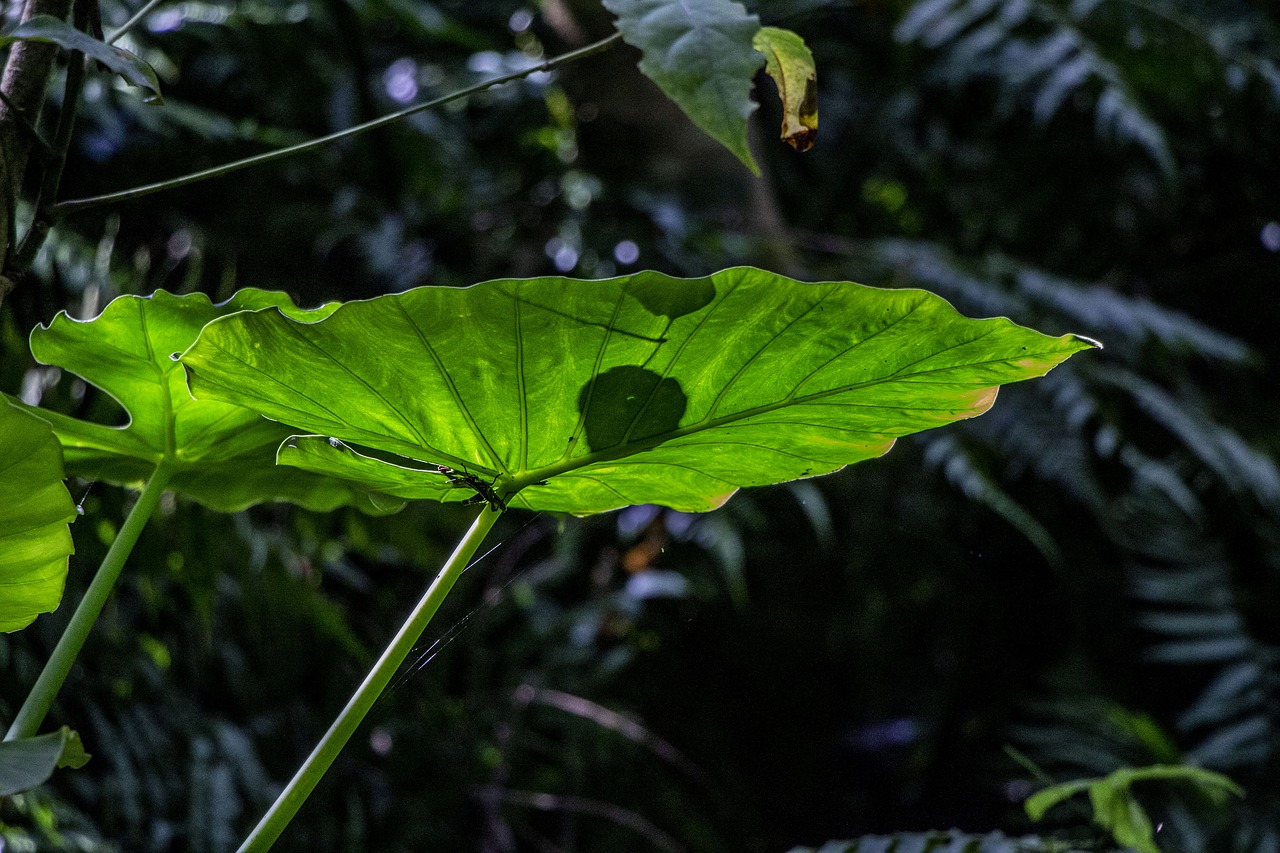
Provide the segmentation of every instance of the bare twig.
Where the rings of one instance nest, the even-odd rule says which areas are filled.
[[[507,803],[524,806],[543,811],[559,811],[596,816],[632,830],[649,841],[652,846],[667,853],[684,853],[684,848],[673,838],[642,815],[614,803],[585,797],[508,789],[496,791],[482,788],[476,791],[477,796],[496,797]]]
[[[704,771],[671,744],[652,732],[638,721],[585,698],[554,689],[540,688],[525,684],[516,689],[515,699],[517,703],[525,705],[535,703],[551,707],[591,721],[600,726],[615,732],[647,749],[667,763],[675,767],[695,782],[709,790],[714,788],[710,779]]]
[[[107,44],[112,44],[124,35],[149,15],[155,8],[161,4],[165,0],[150,0],[105,40]]]

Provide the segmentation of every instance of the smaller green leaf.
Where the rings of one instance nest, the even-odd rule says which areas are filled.
[[[617,28],[625,41],[643,52],[639,67],[701,129],[731,151],[757,176],[761,172],[748,148],[747,119],[757,106],[750,97],[754,77],[764,60],[751,43],[760,26],[758,18],[732,0],[603,0],[604,7],[617,16]]]
[[[286,294],[245,288],[224,303],[214,304],[203,294],[172,295],[160,290],[148,297],[122,296],[110,302],[98,317],[82,322],[60,312],[47,327],[38,327],[31,334],[31,350],[36,359],[74,373],[119,401],[130,416],[127,425],[117,427],[80,420],[56,412],[36,411],[52,425],[64,451],[67,471],[92,479],[132,486],[145,482],[163,459],[173,471],[168,487],[218,511],[234,512],[265,501],[286,500],[322,512],[347,503],[379,515],[398,508],[382,498],[372,498],[342,482],[275,466],[276,448],[294,431],[264,419],[256,412],[237,405],[191,399],[182,367],[170,356],[189,347],[210,320],[247,309],[267,309],[310,322],[332,313],[336,303],[310,310],[298,309]]]
[[[78,769],[86,764],[91,756],[84,750],[80,735],[64,725],[59,731],[34,737],[0,742],[0,796],[8,796],[37,787],[49,778],[55,768],[67,767]]]
[[[799,152],[812,148],[818,127],[818,118],[816,92],[816,66],[811,52],[801,37],[792,31],[774,27],[762,27],[753,39],[753,47],[766,57],[766,72],[775,82],[783,108],[781,138]]]
[[[76,508],[63,482],[63,460],[60,445],[48,423],[0,398],[0,484],[0,632],[13,632],[31,623],[40,614],[56,609],[62,596],[70,553],[74,550],[67,523],[76,518]]]
[[[148,103],[163,104],[157,76],[151,66],[132,52],[95,39],[64,21],[50,15],[35,15],[7,34],[0,35],[0,45],[6,45],[16,41],[30,41],[54,44],[68,50],[78,51],[100,63],[114,73],[119,75],[132,85],[143,89],[150,93],[144,100]]]

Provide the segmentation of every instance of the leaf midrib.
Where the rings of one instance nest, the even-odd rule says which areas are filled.
[[[176,433],[173,402],[167,374],[155,358],[155,349],[149,330],[146,311],[139,305],[137,314],[146,353],[146,362],[155,376],[156,385],[160,390],[160,398],[163,421],[162,425],[163,435],[163,459],[176,460]],[[134,414],[130,411],[131,421]]]
[[[432,360],[438,373],[443,379],[458,410],[463,416],[472,432],[485,447],[496,469],[502,471],[506,470],[501,460],[464,401],[451,373],[447,370],[441,358],[413,317],[409,313],[400,299],[393,299],[392,303],[401,313]],[[405,415],[380,393],[365,381],[367,387],[386,402],[409,427],[413,435],[417,436],[424,446],[428,444],[415,423],[410,423]],[[320,346],[304,336],[309,343],[318,350],[324,352]],[[351,371],[335,358],[328,356],[337,364]],[[297,328],[294,324],[288,323],[291,330]]]

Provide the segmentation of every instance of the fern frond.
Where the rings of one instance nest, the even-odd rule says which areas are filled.
[[[948,832],[904,833],[892,835],[868,836],[846,841],[830,841],[817,848],[793,848],[789,853],[953,853],[1068,853],[1099,853],[1099,849],[1093,845],[1081,846],[1068,842],[1037,836],[1011,837],[999,832],[972,834],[952,830]]]
[[[968,499],[989,509],[1007,522],[1026,538],[1051,566],[1062,567],[1065,562],[1061,549],[1052,535],[1038,519],[1000,487],[982,467],[969,449],[964,447],[954,433],[931,434],[919,439],[924,447],[925,464],[941,469],[949,482]]]
[[[1015,272],[1019,291],[1034,304],[1076,321],[1108,345],[1140,345],[1151,341],[1176,354],[1193,355],[1227,363],[1241,364],[1254,360],[1255,356],[1243,341],[1218,331],[1182,313],[1160,306],[1145,298],[1120,294],[1109,288],[1065,279],[1023,266]]]
[[[1105,286],[1061,277],[1002,255],[990,255],[979,270],[933,243],[888,239],[859,246],[859,254],[881,269],[887,268],[921,286],[944,295],[964,311],[987,316],[1049,317],[1101,340],[1108,349],[1135,363],[1146,348],[1154,345],[1176,356],[1190,356],[1233,365],[1255,364],[1259,357],[1242,340],[1217,330],[1185,314],[1159,305],[1144,297],[1124,294]]]
[[[1100,375],[1099,380],[1126,390],[1136,404],[1150,417],[1177,438],[1183,447],[1195,457],[1235,494],[1251,494],[1262,507],[1275,511],[1280,510],[1280,470],[1271,458],[1255,450],[1236,432],[1223,424],[1212,421],[1199,407],[1181,400],[1153,383],[1129,371],[1111,370]]]
[[[1256,660],[1251,659],[1241,661],[1221,670],[1191,706],[1179,716],[1176,722],[1178,728],[1183,731],[1192,731],[1201,726],[1214,725],[1246,713],[1255,713],[1263,709],[1265,698],[1263,666]]]
[[[1095,513],[1104,512],[1109,500],[1097,474],[1096,459],[1114,456],[1120,439],[1114,427],[1099,421],[1099,402],[1093,390],[1073,371],[1056,371],[1043,379],[1034,392],[1034,401],[1026,405],[993,410],[985,418],[965,425],[967,432],[981,437],[1003,461],[1005,479],[1018,479],[1030,474],[1036,479],[1056,487],[1072,500]]]
[[[1009,734],[1013,741],[1039,765],[1060,778],[1069,779],[1104,776],[1124,766],[1142,766],[1154,763],[1179,763],[1181,755],[1166,733],[1147,715],[1133,712],[1114,702],[1100,697],[1075,695],[1025,701],[1022,710],[1023,720],[1009,730]]]
[[[866,246],[864,253],[873,266],[892,270],[895,274],[907,278],[913,285],[933,290],[958,306],[962,311],[982,316],[1026,316],[1030,307],[1010,290],[994,285],[990,278],[980,277],[969,270],[945,249],[931,242],[887,239],[875,241]]]
[[[1132,553],[1146,558],[1175,564],[1207,558],[1202,552],[1215,547],[1197,537],[1205,518],[1205,508],[1181,471],[1164,461],[1153,458],[1130,443],[1122,448],[1117,457],[1129,472],[1132,480],[1129,490],[1114,501],[1108,518],[1109,530],[1115,542]]]
[[[1240,90],[1252,80],[1259,82],[1273,106],[1280,105],[1280,34],[1259,7],[1252,9],[1245,4],[1190,4],[1168,0],[1112,0],[1111,6],[1140,15],[1139,19],[1130,18],[1131,25],[1139,27],[1139,32],[1158,37],[1168,51],[1175,51],[1183,57],[1209,58],[1221,80],[1228,88]]]
[[[1052,3],[1036,0],[925,0],[914,5],[905,15],[894,33],[902,41],[941,52],[933,70],[943,83],[959,88],[980,79],[992,79],[999,86],[1003,101],[998,111],[1008,113],[1019,104],[1029,109],[1036,123],[1046,126],[1068,102],[1084,97],[1092,101],[1097,136],[1103,140],[1135,145],[1146,153],[1170,182],[1176,176],[1176,163],[1165,130],[1155,121],[1118,64],[1105,56],[1101,47],[1084,32],[1083,23],[1099,4],[1092,2],[1074,2],[1066,13]]]
[[[1163,520],[1151,512],[1140,522],[1148,538],[1161,542],[1161,563],[1134,560],[1129,567],[1129,592],[1135,603],[1135,623],[1144,633],[1143,661],[1166,667],[1214,666],[1216,673],[1174,723],[1190,746],[1186,754],[1189,761],[1216,769],[1261,768],[1280,750],[1273,700],[1277,693],[1272,673],[1274,654],[1253,636],[1240,613],[1231,585],[1232,568],[1222,547],[1182,525],[1166,523],[1179,513],[1172,507]],[[1155,504],[1161,499],[1148,494],[1147,502]]]

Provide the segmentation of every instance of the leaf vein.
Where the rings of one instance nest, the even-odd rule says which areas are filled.
[[[774,343],[785,336],[790,329],[823,304],[834,292],[835,287],[829,287],[827,291],[816,301],[807,307],[782,328],[772,335],[744,362],[717,395],[709,409],[705,421],[715,420],[715,413],[725,398],[755,362]]]

